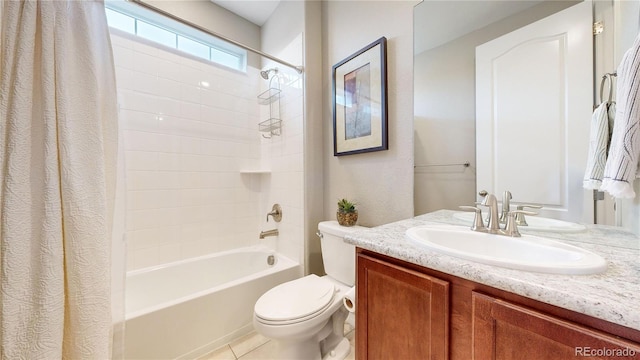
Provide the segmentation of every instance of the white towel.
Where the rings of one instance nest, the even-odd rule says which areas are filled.
[[[609,125],[608,106],[607,102],[603,102],[594,111],[591,122],[590,139],[587,166],[585,172],[583,186],[586,189],[592,189],[599,190],[601,185],[607,158],[607,153],[609,141]]]
[[[625,54],[617,71],[617,107],[610,149],[604,173],[601,189],[618,198],[632,198],[636,196],[632,185],[638,168],[638,159],[640,155],[640,45],[640,35],[635,40],[633,45]]]

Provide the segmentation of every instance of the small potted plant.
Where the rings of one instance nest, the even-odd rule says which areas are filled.
[[[337,216],[338,223],[343,226],[353,226],[356,224],[358,217],[358,213],[355,207],[355,203],[344,199],[340,199],[337,204],[338,205]]]

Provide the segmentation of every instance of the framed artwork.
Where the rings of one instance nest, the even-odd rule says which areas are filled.
[[[387,110],[386,38],[382,37],[337,64],[333,66],[333,120],[334,156],[338,156],[384,150],[388,150]]]

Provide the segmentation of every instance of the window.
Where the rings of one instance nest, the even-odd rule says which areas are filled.
[[[131,17],[121,13],[108,9],[106,9],[107,19],[109,26],[129,33],[136,34],[136,28],[135,19]]]
[[[113,28],[132,34],[163,45],[215,63],[241,71],[246,71],[246,51],[225,41],[165,17],[133,4],[123,1],[105,1],[105,7],[108,25]]]
[[[211,58],[210,55],[211,48],[205,44],[190,39],[182,36],[178,36],[178,44],[177,48],[180,50],[198,57],[217,62],[215,59]]]
[[[161,44],[170,47],[176,48],[176,34],[164,29],[159,27],[140,20],[136,20],[136,35]]]

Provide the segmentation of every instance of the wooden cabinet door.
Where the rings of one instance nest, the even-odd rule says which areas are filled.
[[[509,359],[528,360],[551,359],[555,360],[584,358],[595,359],[640,359],[640,345],[564,320],[492,297],[472,292],[473,359],[482,360],[505,360]]]
[[[356,355],[358,360],[421,359],[448,359],[449,325],[449,283],[429,276],[360,254],[357,255],[357,265]]]

